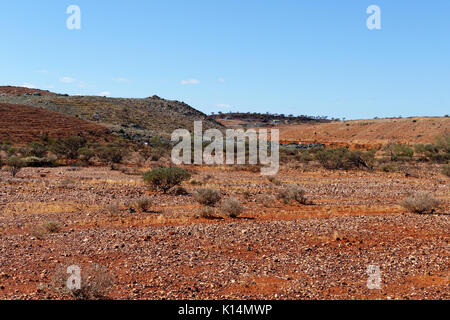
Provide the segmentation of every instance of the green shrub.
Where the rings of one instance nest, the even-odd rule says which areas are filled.
[[[184,181],[189,179],[190,175],[188,171],[184,169],[175,167],[171,167],[169,168],[157,168],[147,172],[143,175],[143,179],[146,184],[150,185],[153,189],[157,189],[161,190],[165,193],[172,188],[180,184]]]
[[[83,161],[89,162],[95,155],[96,154],[94,149],[87,147],[83,147],[78,150],[79,159]]]
[[[419,192],[408,195],[402,202],[401,205],[407,210],[412,212],[421,214],[426,213],[432,213],[439,208],[440,204],[439,200],[434,198],[431,194],[424,192]]]
[[[218,190],[210,188],[200,188],[202,189],[198,189],[194,194],[194,197],[196,201],[203,205],[208,206],[215,206],[215,205],[221,198],[220,192]]]
[[[334,149],[323,149],[319,151],[315,154],[315,157],[324,168],[332,170],[341,169],[362,168],[360,167],[371,168],[374,161],[374,151],[364,152],[357,150],[353,151],[346,148],[336,148]]]
[[[73,136],[71,137],[54,141],[50,147],[50,150],[57,154],[67,158],[68,159],[78,159],[78,151],[86,145],[86,141],[85,138],[77,136]]]
[[[224,201],[221,206],[221,211],[229,216],[229,217],[234,218],[238,217],[243,211],[243,208],[241,204],[237,199],[233,198],[229,198],[225,200]]]
[[[22,159],[23,163],[24,161],[24,166],[29,167],[52,167],[56,165],[56,162],[57,158],[55,157],[45,157],[41,158],[33,156],[29,157],[27,157]]]
[[[118,146],[114,146],[108,145],[110,146],[102,146],[98,148],[96,153],[99,159],[104,162],[109,163],[114,163],[116,164],[121,162],[125,156],[126,154],[126,149],[122,147]]]
[[[405,144],[402,144],[394,143],[389,145],[386,149],[390,155],[391,161],[410,161],[414,155],[414,150],[409,146]]]
[[[33,142],[29,144],[28,149],[28,155],[34,157],[40,158],[44,158],[46,156],[47,152],[47,147],[41,143],[37,142]]]

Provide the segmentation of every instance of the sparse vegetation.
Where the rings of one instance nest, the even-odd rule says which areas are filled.
[[[194,194],[194,197],[196,201],[203,205],[212,207],[216,205],[216,203],[220,201],[221,200],[221,196],[219,191],[215,189],[209,188],[200,188],[202,189],[198,189]]]
[[[198,215],[203,218],[207,219],[211,219],[215,218],[215,209],[212,207],[206,206],[198,209]]]
[[[106,163],[113,164],[117,164],[121,162],[125,156],[127,152],[127,151],[124,147],[112,144],[113,145],[103,145],[98,147],[96,151],[96,154],[100,160]]]
[[[184,181],[189,179],[191,175],[187,170],[181,168],[173,167],[168,168],[157,168],[147,172],[143,176],[144,182],[154,189],[158,189],[163,191],[165,193],[172,188],[180,184]]]
[[[84,137],[76,136],[72,136],[64,139],[59,139],[53,142],[50,146],[50,150],[58,155],[65,157],[68,159],[77,159],[79,154],[78,151],[86,145],[86,140]]]
[[[432,213],[440,207],[440,201],[432,196],[430,193],[424,192],[417,192],[407,196],[401,203],[402,206],[409,211],[420,214],[428,213]]]
[[[11,168],[9,169],[13,177],[16,177],[17,173],[24,167],[26,166],[26,163],[20,158],[16,156],[11,156],[7,161],[7,165]]]
[[[279,180],[274,176],[270,176],[266,179],[268,179],[268,181],[275,185],[282,185],[282,182]]]
[[[450,164],[445,164],[447,165],[443,165],[442,169],[442,173],[447,176],[450,177]]]
[[[70,275],[68,272],[68,266],[57,271],[53,279],[52,283],[54,291],[58,294],[67,295],[79,300],[93,300],[104,299],[108,293],[114,282],[114,278],[105,267],[96,264],[90,266],[80,267],[80,274],[81,278],[80,289],[74,288],[68,288],[67,283],[68,278]]]
[[[320,163],[325,168],[334,170],[339,169],[366,168],[372,168],[371,164],[374,160],[374,152],[364,152],[356,150],[355,151],[344,148],[338,148],[334,149],[325,149],[321,150],[316,153],[315,157]]]
[[[121,213],[121,207],[119,203],[115,202],[114,202],[107,205],[106,205],[105,209],[108,214],[112,217],[115,217],[120,215]]]
[[[233,198],[226,198],[221,205],[221,211],[227,215],[232,218],[236,218],[237,217],[243,212],[243,208],[241,204],[237,199]]]
[[[282,200],[285,204],[289,204],[293,201],[295,201],[301,204],[308,204],[308,201],[306,195],[306,191],[298,186],[294,185],[291,185],[285,188],[279,193],[278,198]]]
[[[58,222],[54,221],[46,221],[48,222],[44,222],[42,226],[48,233],[57,233],[61,230],[61,226]]]
[[[152,206],[153,204],[153,199],[149,197],[143,197],[136,200],[131,203],[130,207],[137,211],[147,212]]]

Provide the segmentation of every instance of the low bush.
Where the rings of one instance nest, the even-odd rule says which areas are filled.
[[[137,211],[141,211],[146,212],[150,209],[153,204],[153,199],[149,197],[143,197],[136,200],[131,203],[130,207]]]
[[[219,202],[221,198],[220,192],[217,190],[210,188],[201,188],[203,189],[199,189],[194,193],[194,197],[196,201],[203,205],[208,206],[215,206],[217,202]]]
[[[127,152],[128,151],[124,148],[120,146],[111,145],[107,145],[105,146],[101,146],[97,148],[96,153],[97,157],[103,162],[111,164],[117,164],[121,162],[125,156]]]
[[[207,219],[211,219],[215,218],[215,209],[212,207],[203,207],[198,209],[198,215],[203,218]]]
[[[24,160],[16,156],[13,156],[9,158],[8,159],[6,164],[10,167],[10,171],[13,177],[16,177],[17,173],[24,167],[26,166],[26,164]]]
[[[52,167],[56,166],[57,157],[52,156],[41,158],[39,158],[34,156],[30,156],[22,159],[23,162],[25,167]]]
[[[447,176],[450,177],[450,164],[447,164],[443,166],[442,169],[442,173]]]
[[[53,287],[57,294],[68,295],[79,300],[92,300],[105,299],[114,282],[114,278],[106,267],[95,264],[88,266],[78,267],[80,271],[80,288],[69,288],[67,285],[68,278],[70,277],[70,273],[68,273],[69,268],[67,267],[59,269],[56,273],[52,280]],[[76,267],[75,265],[71,267]]]
[[[58,222],[54,221],[47,221],[42,224],[42,227],[49,233],[57,233],[61,230],[61,226]]]
[[[405,144],[402,144],[394,143],[387,146],[386,149],[390,157],[391,161],[411,161],[414,155],[414,150],[409,146]]]
[[[398,163],[392,162],[388,161],[390,162],[384,162],[379,164],[376,169],[385,172],[398,172],[402,170],[402,168]]]
[[[261,194],[257,196],[256,201],[258,203],[267,208],[269,208],[273,206],[276,200],[275,196],[274,196],[270,194]]]
[[[419,192],[408,195],[402,202],[401,205],[407,210],[412,212],[421,214],[426,213],[432,213],[439,208],[440,204],[439,200],[434,198],[430,193],[422,192]]]
[[[315,155],[315,157],[324,168],[332,170],[343,169],[362,168],[366,168],[371,169],[374,161],[374,152],[372,151],[364,152],[356,150],[349,150],[346,148],[337,148],[333,149],[325,149],[318,151]]]
[[[282,200],[285,204],[289,204],[293,201],[295,201],[301,204],[308,204],[308,201],[306,195],[305,197],[306,192],[305,190],[295,185],[291,185],[279,192],[278,198]]]
[[[46,156],[47,152],[47,148],[44,144],[37,142],[33,142],[29,144],[28,149],[28,156],[36,157],[39,158],[43,158]]]
[[[241,204],[237,199],[233,198],[227,198],[229,199],[225,199],[221,205],[221,211],[227,215],[232,218],[236,218],[237,217],[243,212],[243,208]]]
[[[157,168],[147,172],[143,176],[143,181],[147,184],[152,188],[161,190],[165,193],[172,188],[180,184],[184,181],[189,179],[191,175],[187,170],[181,168],[173,167],[168,168]]]
[[[50,150],[55,153],[68,159],[77,159],[79,154],[79,150],[84,147],[85,147],[86,143],[86,139],[82,137],[77,136],[73,136],[68,138],[63,139],[59,139],[53,142],[50,146]]]

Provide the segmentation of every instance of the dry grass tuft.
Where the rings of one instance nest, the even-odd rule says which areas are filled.
[[[411,212],[421,214],[428,213],[432,213],[440,207],[440,201],[432,196],[430,193],[422,192],[417,192],[407,196],[402,202],[401,205],[406,209]]]

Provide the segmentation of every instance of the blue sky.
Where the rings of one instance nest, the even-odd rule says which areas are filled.
[[[204,112],[231,111],[250,111],[292,114],[323,115],[351,119],[393,116],[442,115],[450,113],[450,0],[370,0],[291,0],[134,0],[122,1],[100,0],[16,0],[1,2],[0,7],[0,34],[2,41],[0,53],[0,85],[28,85],[61,93],[91,95],[108,94],[113,97],[147,97],[155,94],[165,98],[183,101]],[[366,8],[373,3],[381,8],[381,30],[368,30]],[[66,29],[67,7],[74,4],[81,8],[81,30]]]

